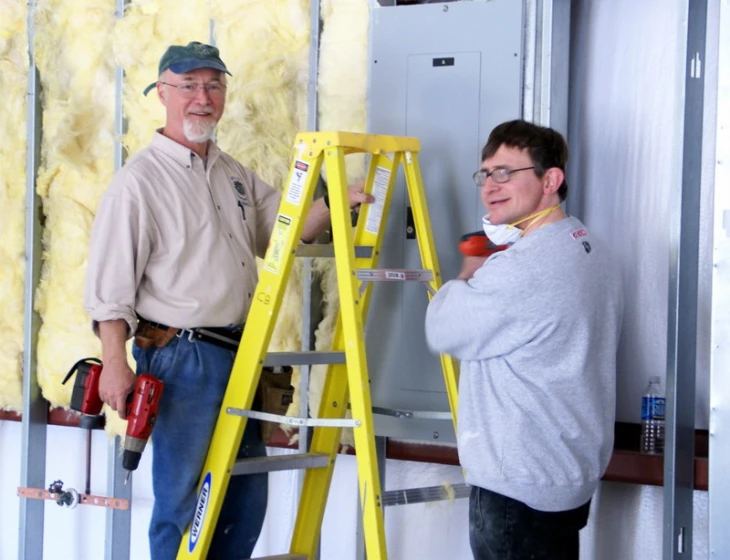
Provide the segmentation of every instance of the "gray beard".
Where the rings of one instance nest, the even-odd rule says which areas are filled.
[[[204,143],[213,138],[217,123],[213,121],[207,121],[204,123],[194,123],[188,119],[184,119],[183,124],[183,133],[188,141],[194,143]]]

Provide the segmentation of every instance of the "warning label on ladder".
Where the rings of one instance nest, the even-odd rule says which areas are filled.
[[[302,161],[296,159],[294,166],[291,179],[286,194],[286,201],[299,206],[302,196],[303,189],[308,173],[309,165]]]
[[[279,274],[283,255],[283,247],[284,247],[291,229],[292,218],[281,214],[277,218],[270,240],[270,244],[265,259],[265,264],[264,269],[275,274]]]
[[[367,205],[368,211],[365,229],[368,233],[377,234],[379,230],[382,217],[384,204],[387,193],[388,184],[390,180],[391,170],[383,167],[377,167],[375,172],[372,196],[376,199],[374,203]]]

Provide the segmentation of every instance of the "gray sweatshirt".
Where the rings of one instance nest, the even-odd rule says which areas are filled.
[[[467,483],[500,493],[543,511],[562,511],[578,507],[590,499],[609,461],[612,452],[615,415],[616,356],[623,306],[621,273],[606,244],[591,235],[579,220],[570,217],[543,227],[518,240],[512,247],[489,258],[469,281],[453,280],[443,285],[429,305],[426,317],[426,338],[432,351],[450,354],[461,361],[457,439],[460,459]]]

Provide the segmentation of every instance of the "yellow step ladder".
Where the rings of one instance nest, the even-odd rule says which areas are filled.
[[[289,554],[268,557],[283,560],[314,560],[319,544],[319,535],[343,426],[353,428],[366,552],[370,560],[386,560],[382,497],[378,470],[363,326],[374,281],[419,281],[425,283],[430,296],[442,285],[418,159],[420,144],[417,138],[335,132],[301,133],[295,138],[294,155],[278,214],[245,327],[201,477],[193,520],[182,540],[177,559],[205,559],[231,475],[299,468],[306,470]],[[340,309],[331,352],[274,354],[267,352],[305,221],[312,200],[323,160],[326,166]],[[263,365],[298,365],[317,363],[329,364],[317,419],[286,418],[288,424],[314,426],[310,451],[293,455],[236,460],[236,455],[248,417],[280,421],[281,417],[250,411]],[[403,164],[423,270],[376,269],[399,165]],[[353,235],[345,170],[345,156],[356,152],[371,155],[364,191],[375,196],[375,203],[363,205]],[[457,369],[453,358],[442,354],[441,359],[450,408],[455,422],[457,406]],[[352,419],[345,419],[349,399]]]

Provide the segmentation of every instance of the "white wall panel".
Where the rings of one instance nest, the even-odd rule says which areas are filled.
[[[679,14],[680,4],[661,0],[605,2],[591,0],[574,3],[569,141],[571,147],[569,210],[611,243],[620,258],[627,292],[625,320],[619,354],[618,420],[638,423],[640,415],[640,398],[651,374],[665,377],[666,364],[669,255],[669,195],[673,162],[682,155],[675,148],[676,123],[674,117],[678,94],[675,90],[677,65],[675,58]]]

